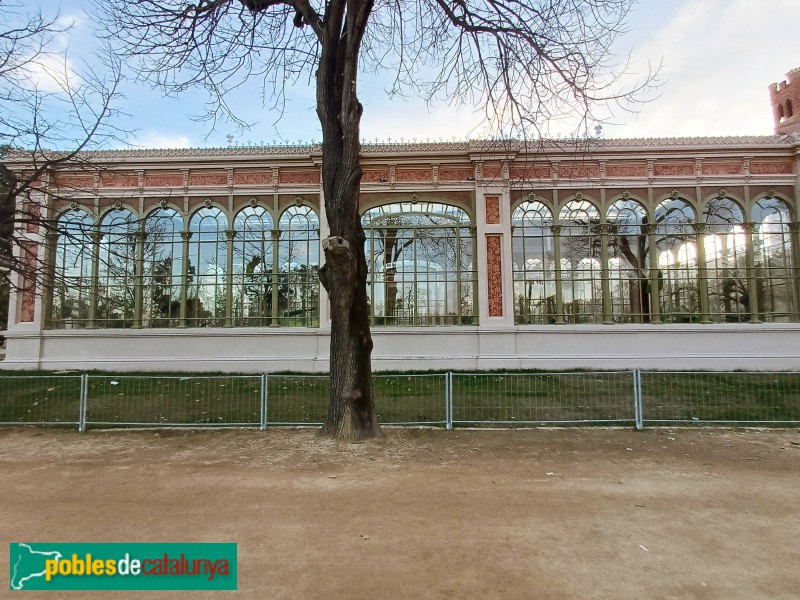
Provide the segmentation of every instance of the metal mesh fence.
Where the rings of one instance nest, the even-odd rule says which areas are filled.
[[[402,374],[398,375],[373,375],[373,390],[379,422],[389,425],[445,425],[447,421],[447,374]]]
[[[800,372],[705,372],[615,371],[611,372],[518,373],[375,374],[372,382],[379,421],[386,425],[534,425],[596,423],[650,425],[666,423],[800,424]],[[329,375],[173,376],[81,375],[0,376],[0,425],[22,424],[98,426],[223,426],[320,425],[325,419],[329,396]]]
[[[145,426],[162,425],[179,426],[183,425],[202,426],[259,426],[261,422],[261,376],[199,376],[176,377],[110,376],[88,375],[85,412],[85,425],[138,425]]]
[[[497,374],[475,373],[453,373],[452,378],[452,423],[457,424],[547,424],[570,423],[635,423],[633,371],[621,372],[525,373]]]
[[[641,371],[641,384],[643,419],[644,423],[673,422],[713,422],[763,424],[800,423],[800,373],[794,372],[657,372]]]
[[[266,398],[267,406],[266,412],[268,425],[321,425],[325,418],[327,409],[329,394],[329,377],[325,375],[270,375],[266,376],[267,388]]]
[[[49,425],[60,424],[78,424],[80,419],[80,401],[82,376],[37,376],[0,376],[0,424],[45,424]]]

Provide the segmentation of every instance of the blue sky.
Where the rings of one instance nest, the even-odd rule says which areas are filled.
[[[662,62],[661,87],[633,114],[621,112],[604,126],[604,137],[655,137],[772,134],[772,120],[767,85],[783,79],[786,72],[800,65],[800,0],[640,0],[630,22],[631,32],[620,41],[618,53],[632,55],[634,71],[645,71],[649,62]],[[242,118],[255,123],[252,130],[240,133],[231,125],[219,124],[215,132],[190,117],[201,112],[205,98],[201,91],[190,91],[177,98],[165,98],[158,92],[128,81],[118,106],[128,115],[118,125],[134,132],[128,142],[141,147],[193,147],[227,146],[229,133],[242,143],[305,142],[321,138],[314,110],[314,89],[299,84],[288,92],[287,110],[278,123],[275,112],[261,107],[258,102],[233,99],[233,105],[242,106]],[[360,94],[365,110],[361,127],[365,139],[461,139],[480,136],[479,117],[471,108],[454,109],[444,106],[426,107],[423,102],[411,99],[387,99],[381,78],[361,78]],[[94,40],[88,0],[62,0],[61,16],[76,23],[68,35],[60,36],[54,49],[66,55],[74,71],[80,75],[82,60],[90,60]],[[31,6],[41,4],[45,13],[55,10],[55,3],[29,0]]]

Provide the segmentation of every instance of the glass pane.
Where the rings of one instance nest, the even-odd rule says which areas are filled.
[[[238,213],[234,221],[233,296],[233,321],[235,326],[264,326],[273,324],[273,317],[277,317],[277,309],[273,316],[273,281],[277,281],[277,264],[273,253],[272,218],[263,207],[247,207]],[[276,285],[274,292],[278,291]]]
[[[135,268],[137,257],[137,232],[139,225],[133,213],[128,209],[110,211],[103,217],[100,227],[101,236],[99,251],[97,308],[95,326],[117,328],[132,327],[134,319],[135,297]]]
[[[544,324],[555,323],[556,315],[554,254],[554,240],[552,230],[552,215],[548,208],[539,201],[525,201],[519,205],[512,215],[512,242],[515,318],[516,324]]]
[[[474,284],[472,236],[470,229],[461,225],[470,223],[465,211],[457,207],[438,203],[421,202],[392,204],[371,209],[363,215],[362,222],[366,229],[366,251],[369,267],[369,293],[374,325],[430,325],[465,324],[474,322]]]
[[[279,286],[278,301],[278,322],[283,325],[312,327],[319,325],[319,280],[318,276],[319,264],[319,221],[315,212],[307,206],[293,206],[284,211],[280,219],[280,235],[278,263],[279,269],[278,282]]]
[[[221,326],[225,325],[226,306],[227,240],[226,236],[227,220],[221,210],[215,207],[200,209],[191,216],[189,227],[190,234],[189,243],[187,310],[187,326]]]
[[[146,236],[144,249],[143,290],[143,327],[167,327],[179,325],[180,305],[183,262],[183,250],[181,234],[183,227],[183,218],[172,208],[160,208],[152,212],[145,220],[144,227]]]
[[[55,253],[54,285],[51,315],[52,326],[58,328],[81,328],[87,326],[90,314],[91,297],[92,255],[93,242],[92,237],[93,218],[87,213],[80,210],[70,210],[60,217],[57,224],[57,239]]]

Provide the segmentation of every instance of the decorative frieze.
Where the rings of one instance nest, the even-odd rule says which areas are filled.
[[[121,173],[105,172],[101,174],[101,179],[100,183],[101,187],[110,188],[137,187],[138,183],[138,177],[136,174],[128,173]]]
[[[605,168],[605,176],[608,178],[642,178],[647,177],[647,165],[643,163],[634,164],[618,163],[608,163]]]
[[[793,171],[792,167],[792,163],[788,161],[784,162],[770,161],[772,162],[764,162],[750,161],[750,173],[753,175],[791,175]]]
[[[485,196],[486,218],[486,224],[500,224],[500,198],[497,196]]]
[[[281,170],[279,177],[280,184],[297,185],[319,185],[320,177],[319,171],[297,171]]]
[[[703,162],[701,173],[704,176],[718,176],[739,175],[743,174],[743,166],[741,162],[735,162],[713,163]]]
[[[488,317],[503,317],[502,269],[502,235],[486,235],[487,274],[488,310]]]
[[[433,178],[431,168],[398,168],[396,172],[396,180],[399,182],[432,182]]]
[[[273,184],[273,173],[270,171],[240,171],[236,170],[233,175],[233,185],[249,186],[268,185]]]
[[[178,174],[163,174],[157,175],[145,174],[145,187],[183,187],[184,179],[182,174],[176,173]]]
[[[200,186],[204,187],[209,186],[226,186],[228,182],[228,176],[224,173],[192,173],[189,178],[189,186]]]
[[[688,163],[655,163],[653,172],[656,177],[672,177],[679,176],[690,177],[695,175],[695,165]]]

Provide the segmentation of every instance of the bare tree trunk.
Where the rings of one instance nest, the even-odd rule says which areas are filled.
[[[355,441],[380,435],[373,399],[371,376],[371,353],[373,346],[370,330],[368,295],[366,291],[367,269],[364,247],[365,237],[359,214],[360,183],[362,172],[359,161],[360,149],[360,121],[363,109],[356,95],[358,55],[362,35],[372,8],[372,0],[349,0],[344,11],[328,10],[319,68],[317,74],[317,109],[322,128],[322,174],[325,203],[331,238],[323,243],[326,263],[320,271],[320,279],[330,296],[332,325],[330,355],[331,382],[329,408],[321,433],[345,440]]]

